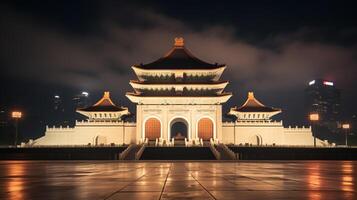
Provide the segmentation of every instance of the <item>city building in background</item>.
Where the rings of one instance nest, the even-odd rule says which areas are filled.
[[[75,95],[72,99],[73,105],[75,109],[88,107],[89,105],[89,93],[85,91],[83,91],[80,93]]]
[[[308,86],[305,90],[305,101],[306,99],[305,105],[308,113],[318,113],[320,117],[319,125],[328,127],[332,130],[337,128],[341,117],[340,112],[341,90],[337,88],[333,82],[321,79],[317,79],[309,82]]]
[[[310,81],[307,86],[305,90],[305,104],[306,116],[310,113],[319,113],[319,120],[317,124],[319,128],[318,135],[324,138],[329,139],[333,138],[337,139],[339,135],[337,135],[341,126],[341,90],[336,87],[334,82],[322,79],[316,79]],[[329,133],[336,134],[334,135],[329,135]]]

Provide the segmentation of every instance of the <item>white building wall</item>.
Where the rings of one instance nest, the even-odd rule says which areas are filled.
[[[189,137],[194,139],[197,138],[197,127],[198,121],[202,118],[207,117],[212,119],[214,124],[214,135],[221,141],[226,144],[238,144],[271,145],[313,145],[313,138],[310,126],[307,128],[292,127],[284,128],[281,122],[224,122],[223,124],[218,116],[221,116],[221,105],[188,105],[184,106],[178,105],[154,105],[141,105],[138,109],[142,109],[142,118],[146,119],[154,116],[162,121],[162,136],[165,140],[169,137],[170,129],[169,123],[177,117],[186,119],[189,125]],[[68,127],[47,128],[44,136],[39,138],[34,141],[33,145],[87,145],[89,144],[94,145],[98,144],[96,140],[99,136],[99,142],[108,145],[112,143],[117,144],[123,144],[138,143],[142,136],[144,130],[142,121],[139,113],[138,123],[118,122],[99,122],[77,121],[76,126],[72,128]],[[316,139],[318,146],[325,146],[329,143]],[[141,127],[137,126],[141,123]]]
[[[161,138],[168,140],[170,139],[170,135],[171,123],[176,119],[180,118],[187,122],[188,126],[188,139],[196,139],[198,136],[197,129],[198,121],[202,118],[208,118],[212,120],[213,125],[214,129],[213,131],[214,137],[222,137],[221,119],[222,117],[221,105],[142,105],[138,104],[137,107],[137,131],[136,135],[139,140],[145,138],[145,124],[146,120],[152,117],[158,119],[161,123]]]
[[[77,121],[76,126],[72,128],[68,127],[64,127],[52,128],[47,127],[46,131],[44,136],[34,140],[33,145],[89,145],[87,144],[95,145],[99,145],[97,140],[105,145],[109,145],[112,143],[116,144],[116,145],[125,143],[127,144],[135,142],[136,123],[120,122],[116,121],[110,122],[97,122],[81,121]]]
[[[223,137],[221,141],[226,144],[234,144],[238,145],[241,144],[243,145],[248,144],[257,145],[259,142],[259,145],[296,145],[300,146],[305,145],[313,145],[313,138],[311,128],[307,128],[303,127],[301,128],[297,127],[293,128],[289,127],[284,129],[282,122],[257,122],[252,121],[250,122],[223,122],[222,127]],[[323,141],[316,139],[318,146],[325,146],[329,144],[325,141]]]

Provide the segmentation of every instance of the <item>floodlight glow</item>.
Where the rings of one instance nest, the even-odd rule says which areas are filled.
[[[342,124],[342,128],[345,129],[349,129],[350,128],[350,124]]]
[[[309,85],[311,85],[315,84],[315,80],[313,80],[309,82]]]
[[[335,84],[332,82],[328,81],[324,81],[323,83],[324,85],[333,86]]]
[[[83,95],[87,97],[89,94],[88,92],[83,91],[82,94]]]
[[[11,114],[12,118],[18,119],[22,117],[22,112],[18,111],[13,111]]]
[[[310,121],[318,121],[319,119],[319,114],[317,113],[311,113],[309,116]]]
[[[59,99],[61,97],[59,95],[55,95],[54,98]]]

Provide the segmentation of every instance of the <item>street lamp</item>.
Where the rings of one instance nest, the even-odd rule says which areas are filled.
[[[344,130],[345,134],[345,145],[347,148],[348,144],[348,131],[350,128],[350,124],[346,123],[344,124],[342,124],[342,129]]]
[[[11,113],[11,117],[15,120],[15,138],[14,143],[15,147],[17,146],[18,130],[18,122],[20,118],[21,120],[22,116],[22,112],[18,111],[14,111]]]
[[[318,121],[319,121],[319,114],[317,113],[312,113],[309,115],[309,119],[312,125],[312,132],[314,140],[314,147],[316,147],[316,136],[314,132],[316,128],[314,128],[315,123]]]

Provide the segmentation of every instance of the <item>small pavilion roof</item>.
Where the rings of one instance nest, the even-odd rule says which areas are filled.
[[[281,111],[281,109],[270,107],[268,107],[263,104],[256,99],[253,92],[249,92],[248,95],[248,97],[245,103],[241,106],[237,108],[232,108],[232,110],[239,112],[277,112]]]
[[[122,111],[127,110],[127,108],[121,107],[116,106],[112,101],[110,98],[110,93],[108,92],[104,92],[104,94],[102,98],[96,103],[93,105],[86,108],[80,109],[77,110],[79,111],[96,112],[118,112]]]
[[[136,67],[144,69],[160,70],[164,70],[166,69],[170,70],[177,69],[213,69],[225,66],[226,65],[214,63],[216,64],[214,64],[208,63],[199,59],[192,54],[185,48],[184,43],[184,39],[182,38],[175,38],[175,43],[173,49],[168,52],[165,56],[153,62],[147,64],[133,65]]]

